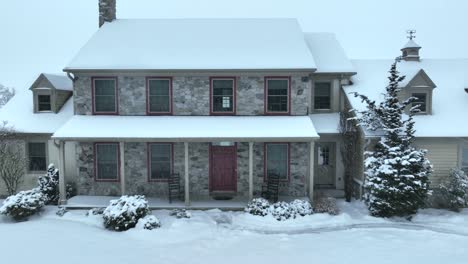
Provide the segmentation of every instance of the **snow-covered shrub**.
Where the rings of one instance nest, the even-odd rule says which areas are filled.
[[[58,212],[57,210],[56,215],[60,216],[61,217],[67,213],[69,211],[64,207],[59,207]]]
[[[156,216],[152,215],[148,215],[144,217],[139,219],[137,224],[137,228],[140,228],[148,230],[152,230],[161,227],[161,223],[159,219]]]
[[[308,201],[296,199],[290,203],[290,205],[294,211],[296,215],[304,216],[313,214],[314,213],[311,203]]]
[[[93,208],[91,209],[86,212],[86,216],[93,215],[102,215],[104,212],[105,208]]]
[[[296,213],[295,208],[294,208],[290,205],[292,204],[282,201],[275,203],[270,206],[270,210],[271,214],[275,219],[279,221],[283,221],[292,218],[292,219],[296,218]]]
[[[366,178],[364,183],[365,193],[364,197],[371,215],[385,217],[399,216],[406,217],[416,213],[418,209],[424,206],[429,193],[429,177],[432,172],[432,167],[426,156],[426,151],[413,146],[415,130],[414,115],[419,112],[419,106],[412,106],[416,101],[416,97],[411,97],[404,101],[400,100],[401,83],[406,76],[400,76],[395,63],[391,65],[389,80],[384,96],[384,100],[379,103],[364,95],[354,93],[368,108],[364,111],[356,112],[358,123],[370,130],[380,130],[383,134],[373,152],[366,152],[365,169]]]
[[[36,189],[26,191],[22,191],[15,195],[9,196],[3,203],[2,207],[0,207],[0,214],[8,215],[18,221],[23,220],[41,210],[47,200],[43,193]]]
[[[54,164],[50,164],[48,167],[47,174],[39,177],[38,182],[38,186],[39,190],[43,193],[46,198],[47,199],[46,204],[58,204],[59,198],[59,170],[55,168]]]
[[[459,211],[463,208],[468,207],[468,175],[463,171],[459,169],[452,169],[450,172],[449,178],[446,183],[440,184],[439,188],[442,194],[446,200],[448,209],[455,211]]]
[[[249,202],[244,210],[246,212],[253,215],[264,216],[269,215],[270,205],[269,201],[263,198],[254,198]]]
[[[189,212],[185,209],[175,209],[171,211],[170,215],[173,216],[174,216],[179,219],[182,218],[191,218],[191,213]]]
[[[111,200],[109,206],[103,211],[104,226],[109,229],[117,231],[124,231],[134,227],[137,224],[138,220],[148,215],[150,212],[147,201],[144,196],[140,195],[129,196],[125,195],[120,198],[115,200]]]
[[[336,199],[331,197],[321,196],[317,196],[314,202],[314,212],[317,213],[327,213],[331,215],[338,215],[339,213],[339,209],[336,202]]]

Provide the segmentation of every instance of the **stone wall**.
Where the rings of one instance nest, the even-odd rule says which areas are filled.
[[[210,115],[210,85],[209,81],[210,75],[187,75],[173,76],[173,107],[174,115]],[[264,77],[272,74],[239,73],[235,75],[237,79],[236,103],[237,115],[264,115]],[[146,75],[120,75],[113,75],[118,77],[119,115],[146,115]],[[303,74],[291,75],[291,115],[306,115],[308,112],[308,107],[311,82],[302,82],[301,78],[305,75]],[[84,75],[76,74],[77,79],[74,84],[74,103],[76,114],[83,115],[92,115],[91,75]]]
[[[167,197],[167,184],[163,182],[149,182],[147,166],[147,143],[125,143],[125,155],[124,160],[125,164],[126,194],[143,194],[149,197]],[[77,181],[78,194],[85,195],[103,195],[116,196],[121,195],[120,182],[98,182],[94,181],[93,143],[77,143],[77,166],[79,171]],[[193,199],[199,196],[205,196],[209,194],[209,143],[189,143],[189,152],[190,193]],[[280,194],[294,196],[304,196],[306,192],[306,178],[308,174],[308,143],[291,143],[291,170],[290,181],[281,183]],[[237,152],[238,171],[237,188],[238,195],[248,196],[248,143],[237,143]],[[260,195],[261,187],[264,180],[264,143],[254,143],[254,190],[256,195]],[[174,172],[179,173],[181,177],[181,186],[184,186],[184,143],[174,143]]]

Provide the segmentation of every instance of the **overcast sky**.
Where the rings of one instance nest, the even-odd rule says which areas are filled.
[[[468,58],[468,0],[341,0],[200,0],[117,0],[117,18],[191,18],[280,17],[297,18],[304,31],[321,32],[334,32],[350,58],[393,58],[399,55],[399,50],[406,42],[406,29],[417,29],[416,42],[422,46],[421,54],[423,58],[461,58]],[[98,28],[98,0],[0,0],[0,83],[20,90],[25,89],[40,72],[56,73],[61,71],[79,49]]]

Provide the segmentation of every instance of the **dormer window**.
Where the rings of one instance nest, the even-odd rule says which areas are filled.
[[[38,95],[38,100],[37,98],[38,106],[38,111],[41,112],[48,112],[52,110],[51,101],[51,96],[49,95]]]
[[[413,97],[417,99],[412,103],[412,107],[418,106],[419,112],[420,113],[426,113],[427,111],[427,94],[425,93],[413,93],[412,96]]]

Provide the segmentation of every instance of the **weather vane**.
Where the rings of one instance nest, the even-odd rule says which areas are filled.
[[[406,31],[408,35],[407,38],[409,38],[411,40],[417,37],[415,36],[416,30],[413,30],[411,29]]]

